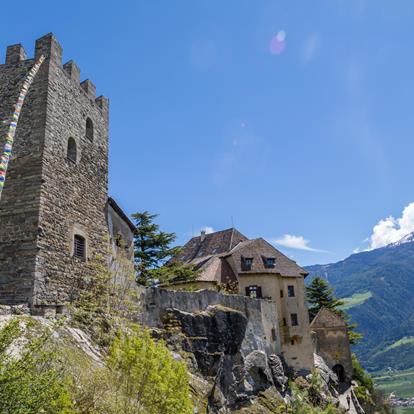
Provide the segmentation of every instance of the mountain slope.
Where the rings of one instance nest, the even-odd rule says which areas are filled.
[[[335,288],[336,295],[342,298],[352,298],[346,311],[351,315],[352,321],[358,324],[358,329],[364,336],[363,342],[353,348],[367,369],[372,370],[378,370],[390,366],[394,368],[401,369],[414,366],[414,341],[400,341],[404,338],[414,337],[414,239],[409,235],[399,242],[376,250],[355,254],[335,264],[310,266],[306,268],[310,273],[309,281],[316,275],[323,277]]]

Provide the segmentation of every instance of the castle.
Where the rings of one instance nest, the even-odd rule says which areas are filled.
[[[259,299],[264,299],[275,302],[273,316],[277,323],[277,331],[275,335],[268,335],[271,341],[272,336],[277,339],[277,353],[283,355],[286,360],[290,362],[290,366],[298,371],[304,369],[311,370],[313,366],[313,347],[310,333],[308,312],[305,303],[305,289],[304,280],[308,273],[262,238],[250,240],[236,229],[233,228],[205,235],[203,231],[200,236],[192,238],[183,248],[177,259],[186,264],[193,265],[200,271],[196,280],[188,283],[175,284],[174,288],[182,288],[189,283],[199,289],[217,289],[228,286],[233,287],[233,291],[238,294]]]
[[[94,273],[92,259],[100,257],[113,262],[117,260],[117,246],[121,246],[120,237],[132,255],[131,245],[133,225],[112,198],[108,198],[108,130],[109,102],[105,96],[95,97],[96,87],[90,80],[80,81],[80,70],[73,60],[62,65],[62,48],[54,36],[50,33],[36,41],[34,59],[28,58],[21,44],[7,47],[5,64],[0,65],[0,119],[7,120],[11,114],[24,78],[37,59],[42,55],[47,58],[35,78],[22,108],[8,174],[0,205],[0,303],[5,304],[27,303],[34,309],[57,307],[71,300],[79,279],[87,278]],[[6,125],[2,124],[0,128],[0,146],[4,144]]]
[[[96,97],[95,85],[88,79],[80,83],[80,70],[73,60],[62,65],[62,48],[51,33],[36,41],[34,58],[28,58],[21,44],[7,47],[5,64],[0,65],[0,120],[9,120],[25,76],[42,55],[46,58],[32,84],[21,110],[12,157],[0,204],[0,305],[28,304],[34,313],[59,312],[76,294],[80,281],[93,277],[96,272],[95,261],[103,259],[109,269],[121,268],[125,255],[128,263],[126,271],[133,271],[133,224],[114,200],[108,196],[108,133],[109,101],[103,96]],[[305,304],[304,282],[307,272],[262,239],[249,240],[234,228],[208,235],[203,233],[189,241],[176,259],[200,269],[200,277],[191,283],[193,288],[208,289],[199,293],[188,292],[146,291],[141,296],[149,311],[142,318],[149,327],[162,323],[161,311],[172,307],[188,312],[203,311],[212,304],[219,304],[238,309],[246,315],[248,326],[245,343],[246,349],[260,349],[267,354],[282,354],[289,365],[296,371],[310,371],[313,366],[313,352],[312,333]],[[349,344],[343,323],[330,315],[322,313],[312,326],[320,339],[318,350],[328,358],[330,364],[344,367],[343,378],[351,376]],[[214,291],[225,285],[233,285],[239,295],[221,295]],[[7,125],[0,124],[0,148],[4,145]],[[187,286],[177,284],[173,288],[177,291]],[[339,344],[344,353],[334,347]]]

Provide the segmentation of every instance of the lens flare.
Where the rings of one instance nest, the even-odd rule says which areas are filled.
[[[286,32],[282,30],[280,30],[271,40],[269,48],[270,48],[270,52],[273,54],[279,55],[279,54],[283,53],[284,50],[286,45],[285,41],[286,37]]]

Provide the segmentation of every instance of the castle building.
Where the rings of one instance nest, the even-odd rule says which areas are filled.
[[[315,317],[311,323],[311,328],[314,338],[316,353],[322,357],[330,369],[334,371],[338,378],[339,382],[348,382],[352,379],[353,373],[353,367],[349,339],[347,331],[347,324],[338,314],[326,308],[322,308]]]
[[[62,65],[62,48],[52,33],[36,40],[34,58],[28,58],[21,44],[7,47],[5,64],[0,65],[0,121],[9,119],[18,97],[23,80],[37,59],[44,54],[46,58],[33,82],[22,108],[6,182],[0,203],[0,304],[28,303],[32,307],[59,306],[71,300],[75,292],[79,279],[86,279],[95,272],[94,262],[96,258],[111,258],[112,265],[117,259],[120,248],[132,259],[132,234],[134,227],[113,199],[108,199],[108,136],[109,102],[104,96],[95,97],[95,85],[89,80],[80,81],[80,70],[73,60]],[[0,124],[0,147],[4,144],[6,125]]]
[[[173,289],[184,289],[190,284],[192,288],[218,290],[226,287],[241,294],[255,298],[273,300],[276,304],[277,314],[272,316],[278,320],[280,336],[281,352],[290,367],[298,371],[312,369],[314,363],[313,358],[313,346],[310,331],[308,311],[305,302],[305,287],[304,280],[308,273],[262,238],[250,240],[234,228],[209,234],[203,233],[187,242],[178,256],[173,259],[188,264],[193,265],[200,271],[196,281],[174,284]]]

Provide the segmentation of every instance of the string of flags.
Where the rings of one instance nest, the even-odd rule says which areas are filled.
[[[29,72],[21,88],[17,102],[14,107],[14,111],[11,118],[8,130],[6,134],[4,149],[0,159],[0,200],[5,183],[8,165],[12,154],[12,149],[19,117],[25,99],[29,89],[45,58],[43,54],[35,63]]]

